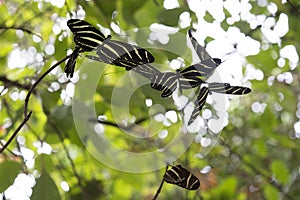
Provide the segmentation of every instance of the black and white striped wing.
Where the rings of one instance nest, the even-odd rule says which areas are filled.
[[[183,90],[184,89],[194,88],[200,85],[204,82],[200,77],[202,76],[200,72],[193,66],[190,66],[180,71],[177,70],[178,75],[180,84],[180,86]]]
[[[202,109],[205,104],[207,97],[209,93],[209,89],[206,87],[202,87],[200,90],[200,92],[196,99],[194,103],[195,105],[194,109],[188,122],[188,125],[192,124],[199,115]]]
[[[154,62],[154,57],[151,53],[144,49],[140,47],[124,42],[112,40],[106,40],[103,44],[98,46],[97,49],[97,56],[92,56],[88,55],[87,57],[94,60],[126,68],[126,70],[130,70],[137,66],[145,64]]]
[[[76,63],[76,60],[79,55],[79,54],[81,50],[79,47],[75,47],[75,48],[70,57],[64,69],[65,72],[68,78],[70,75],[71,79],[73,76]]]
[[[201,62],[204,62],[202,61],[212,59],[210,55],[208,53],[203,46],[200,45],[197,41],[192,35],[192,31],[196,31],[193,29],[189,29],[188,32],[189,37],[194,48],[196,52],[199,57]]]
[[[161,72],[154,67],[149,64],[145,64],[141,65],[137,65],[139,66],[133,68],[132,71],[133,71],[148,79],[153,82],[154,79],[161,74],[162,74]]]
[[[242,95],[247,94],[251,92],[251,89],[247,87],[237,86],[231,86],[230,84],[226,83],[209,83],[209,90],[212,92],[222,93],[227,94],[238,95]]]
[[[200,186],[200,182],[198,178],[186,169],[184,168],[180,165],[176,165],[176,166],[171,167],[171,169],[167,170],[163,178],[165,182],[172,184],[174,184],[186,189],[191,190],[197,190]]]
[[[192,32],[190,32],[194,29],[189,29],[188,32],[189,37],[194,48],[197,54],[200,59],[200,62],[193,65],[196,69],[198,69],[202,76],[208,76],[215,70],[217,66],[221,64],[221,59],[217,58],[212,58],[208,53],[203,46],[200,45],[192,35]]]
[[[124,67],[128,70],[139,65],[150,63],[154,62],[154,56],[148,51],[147,50],[137,46],[125,42],[113,40],[107,40],[102,44],[104,45],[99,45],[97,49],[97,56],[102,60],[107,63],[118,65]],[[132,63],[132,66],[125,66],[122,64],[122,60],[128,63]]]
[[[68,20],[67,24],[69,28],[73,33],[75,35],[74,40],[76,44],[82,48],[87,49],[85,50],[90,51],[96,48],[97,46],[102,44],[104,40],[111,38],[109,37],[111,36],[106,37],[101,33],[102,32],[87,22],[83,20],[75,19],[71,19],[69,20]]]
[[[195,71],[199,71],[198,72],[201,77],[206,77],[212,74],[213,72],[221,62],[221,60],[219,59],[215,59],[214,57],[214,60],[207,60],[191,65],[190,67],[195,69]],[[214,61],[215,60],[217,61]]]
[[[177,74],[172,72],[164,72],[166,73],[161,73],[155,76],[151,81],[151,86],[152,88],[157,90],[162,91],[161,96],[161,97],[165,98],[171,96],[174,91],[176,90],[177,86]]]
[[[139,63],[135,62],[136,61],[124,60],[118,59],[116,60],[105,57],[102,57],[102,58],[98,56],[87,55],[86,57],[93,60],[100,62],[103,62],[104,63],[113,65],[121,67],[125,67],[126,70],[129,70],[137,66],[139,66]]]

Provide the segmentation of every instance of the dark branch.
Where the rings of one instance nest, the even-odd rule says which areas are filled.
[[[17,135],[18,133],[21,129],[26,123],[29,120],[32,113],[33,112],[29,112],[29,114],[25,116],[23,121],[22,122],[17,128],[9,139],[1,149],[0,152],[1,153],[5,150]]]
[[[72,55],[68,55],[70,56],[67,56],[55,64],[51,67],[38,78],[30,88],[27,94],[25,99],[24,110],[24,116],[27,116],[28,105],[29,99],[36,86],[40,83],[43,78],[47,75],[54,69],[70,57]]]
[[[4,75],[0,75],[0,81],[3,82],[5,87],[7,88],[11,86],[13,86],[23,89],[28,90],[30,89],[30,85],[26,84],[22,84],[17,81],[14,81],[9,79]]]
[[[111,126],[125,130],[129,131],[130,130],[138,124],[139,124],[149,119],[148,117],[146,118],[142,118],[138,120],[134,123],[130,124],[127,126],[120,124],[115,123],[110,121],[103,121],[98,119],[97,122],[103,124]],[[94,121],[93,119],[89,121]]]
[[[287,0],[287,2],[290,6],[292,9],[293,10],[299,15],[300,15],[300,11],[297,9],[298,8],[294,6],[290,1],[291,0]]]
[[[157,190],[155,195],[152,200],[156,200],[161,191],[162,188],[164,183],[164,178],[163,178],[159,187],[158,190]],[[166,169],[165,173],[166,173],[168,169],[168,165],[167,164]]]
[[[20,30],[26,32],[26,33],[34,35],[42,39],[42,37],[38,34],[37,34],[26,28],[22,27],[18,27],[12,26],[8,27],[4,26],[0,26],[0,29],[5,30],[11,30],[9,29],[16,30]]]

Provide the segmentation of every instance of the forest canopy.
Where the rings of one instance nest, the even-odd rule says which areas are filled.
[[[299,145],[300,131],[299,61],[300,3],[295,0],[280,1],[198,0],[155,0],[139,1],[127,0],[61,1],[57,0],[35,1],[0,1],[0,38],[1,42],[0,63],[0,194],[2,199],[189,199],[300,199],[299,159],[300,151]],[[200,79],[189,76],[191,66],[199,66],[203,70]],[[89,24],[80,25],[79,30],[72,30],[71,19],[83,20]],[[66,65],[75,67],[74,72],[66,73]],[[87,30],[91,30],[96,35],[86,37]],[[111,61],[107,52],[117,54]],[[88,42],[95,41],[98,46],[92,47]]]

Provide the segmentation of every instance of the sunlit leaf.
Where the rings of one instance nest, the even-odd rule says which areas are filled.
[[[287,183],[289,174],[289,171],[284,163],[280,160],[274,160],[271,164],[270,169],[271,167],[272,172],[279,181],[279,182],[284,184]]]
[[[280,199],[279,197],[279,193],[274,187],[270,185],[266,185],[264,188],[263,192],[265,197],[265,199],[279,200]]]
[[[0,164],[0,178],[1,182],[0,187],[0,191],[3,191],[9,187],[9,186],[13,184],[14,180],[21,171],[21,167],[20,163],[12,161],[5,161],[1,163]]]
[[[48,171],[42,171],[42,173],[40,177],[37,180],[36,184],[33,189],[33,193],[31,197],[32,200],[42,200],[40,199],[47,200],[60,200],[61,198],[57,187],[55,183],[48,173],[46,172]]]

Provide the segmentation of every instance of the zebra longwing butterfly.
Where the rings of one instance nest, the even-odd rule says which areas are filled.
[[[64,70],[67,76],[73,77],[74,70],[77,58],[81,52],[91,51],[93,50],[99,45],[103,43],[103,41],[110,38],[110,36],[106,37],[97,29],[86,21],[77,19],[71,19],[67,21],[67,25],[74,35],[74,41],[76,45],[74,50],[71,55],[66,65]]]
[[[176,166],[172,166],[170,170],[169,168],[164,175],[163,180],[168,183],[177,185],[183,188],[190,190],[197,190],[200,186],[200,182],[198,178],[186,169],[184,168],[180,165],[174,165]]]
[[[97,46],[102,44],[104,40],[108,39],[112,36],[109,35],[105,37],[102,32],[87,22],[83,20],[77,19],[69,19],[67,23],[68,26],[75,36],[74,38],[74,42],[85,51],[90,51],[94,50]]]
[[[172,72],[166,72],[155,75],[151,80],[151,86],[152,88],[157,90],[162,91],[161,96],[161,97],[165,98],[170,96],[175,91],[177,87],[177,83],[179,83],[179,88],[180,90],[185,89],[194,88],[200,85],[203,83],[202,79],[201,79],[194,74],[198,72],[192,67],[188,67],[180,71],[181,70],[176,70],[176,73]]]
[[[206,101],[208,94],[212,92],[228,94],[237,95],[242,95],[247,94],[251,92],[251,89],[247,87],[237,86],[231,86],[230,84],[226,83],[208,83],[208,87],[202,87],[200,90],[200,92],[196,99],[194,103],[195,107],[190,118],[188,122],[188,125],[192,124],[200,113]]]
[[[93,26],[87,22],[82,20],[76,19],[71,19],[66,23],[70,29],[74,34],[74,40],[76,44],[77,49],[71,57],[74,59],[67,63],[65,70],[66,73],[72,77],[74,69],[76,60],[80,52],[88,51],[97,50],[97,56],[87,56],[91,59],[124,67],[128,70],[135,66],[142,64],[154,62],[154,58],[152,54],[146,50],[137,46],[129,44],[128,43],[114,40],[110,40],[110,35],[106,37],[97,29]]]
[[[153,55],[148,51],[140,47],[125,42],[113,40],[107,40],[103,42],[103,44],[98,46],[97,49],[97,56],[86,56],[89,58],[97,61],[115,65],[118,66],[124,67],[127,69],[125,70],[130,70],[135,67],[142,64],[151,63],[155,60]]]
[[[188,32],[189,37],[194,48],[200,60],[200,62],[193,65],[202,75],[207,77],[208,76],[215,70],[217,66],[221,64],[221,59],[217,58],[212,58],[208,53],[203,46],[200,45],[192,35],[192,31],[195,29],[189,29]]]

